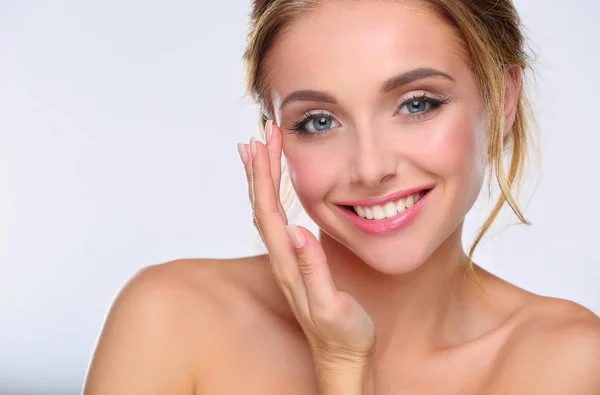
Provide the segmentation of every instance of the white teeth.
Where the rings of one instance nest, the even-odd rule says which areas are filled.
[[[385,216],[388,218],[390,218],[394,216],[398,213],[398,211],[394,202],[388,202],[384,207]]]
[[[380,206],[372,206],[371,209],[372,210],[374,219],[377,220],[385,219],[386,217],[386,215],[384,209]]]
[[[358,215],[362,217],[366,217],[365,212],[365,210],[361,207],[356,207],[356,211]]]
[[[387,218],[391,218],[414,206],[424,195],[422,191],[421,193],[414,194],[394,202],[389,202],[382,207],[377,205],[369,207],[363,207],[355,206],[354,209],[359,216],[370,220],[381,220]]]
[[[405,199],[401,199],[397,201],[396,206],[397,212],[399,213],[403,212],[406,208],[406,206]]]

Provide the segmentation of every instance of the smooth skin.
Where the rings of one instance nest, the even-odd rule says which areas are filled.
[[[347,2],[331,0],[305,18],[295,22],[274,49],[268,63],[275,106],[275,125],[267,124],[268,143],[253,141],[240,147],[256,224],[270,254],[229,260],[182,259],[144,269],[125,286],[109,313],[86,379],[84,394],[278,394],[361,393],[383,395],[413,394],[510,395],[600,395],[600,318],[574,302],[532,294],[503,280],[475,265],[475,272],[485,292],[464,276],[465,255],[461,242],[462,222],[480,190],[485,162],[481,100],[473,76],[459,54],[453,33],[432,13],[413,2]],[[436,185],[425,208],[408,227],[389,237],[362,234],[341,216],[334,202],[376,196],[431,183]],[[304,228],[287,228],[301,231],[300,241],[286,232],[287,219],[278,199],[283,152],[296,192],[304,208],[321,229],[317,239]],[[432,77],[381,94],[380,85],[390,77],[417,67],[429,67],[449,73],[454,82]],[[290,128],[305,112],[324,111],[331,115],[331,128],[322,135],[304,136]],[[406,106],[397,111],[400,102],[422,95],[450,97],[449,103],[418,118],[410,118]],[[521,85],[521,72],[514,68],[507,76],[506,132],[514,120],[517,93]],[[291,92],[304,89],[325,91],[336,99],[336,104],[308,99],[280,106]],[[343,321],[338,319],[341,311],[350,312]],[[351,354],[350,365],[339,364]],[[350,388],[339,387],[341,377]],[[336,350],[321,355],[314,350]],[[361,388],[366,379],[373,387]],[[371,323],[377,336],[371,339]]]

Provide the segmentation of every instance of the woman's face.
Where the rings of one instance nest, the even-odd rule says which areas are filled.
[[[321,229],[346,246],[375,269],[391,274],[405,273],[418,267],[456,230],[475,201],[482,184],[485,165],[484,112],[476,82],[464,59],[455,34],[435,13],[415,2],[378,1],[352,2],[328,0],[318,9],[295,21],[274,47],[267,64],[276,121],[283,133],[284,152],[294,188],[304,208]],[[383,201],[354,201],[386,197]]]

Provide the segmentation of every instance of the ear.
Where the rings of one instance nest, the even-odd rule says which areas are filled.
[[[506,78],[505,104],[504,111],[505,122],[504,133],[504,137],[507,136],[514,123],[516,116],[522,84],[522,71],[520,65],[513,65],[507,70],[505,78]]]

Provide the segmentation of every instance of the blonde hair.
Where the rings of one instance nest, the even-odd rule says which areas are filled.
[[[525,77],[525,72],[531,69],[530,58],[526,50],[526,42],[519,16],[511,0],[426,0],[421,3],[431,6],[455,32],[459,38],[476,79],[485,106],[488,137],[488,181],[490,197],[493,173],[501,193],[491,213],[480,229],[469,251],[467,269],[474,276],[472,256],[476,248],[499,214],[504,204],[508,204],[521,223],[531,225],[524,216],[515,197],[520,193],[529,145],[535,141],[532,137],[533,115],[524,87],[525,78],[519,94],[515,120],[508,134],[504,135],[504,111],[507,82],[506,76],[512,66],[519,66]],[[316,9],[323,0],[254,0],[248,44],[243,57],[246,65],[247,81],[247,91],[261,107],[263,126],[268,118],[272,118],[273,110],[269,95],[268,74],[264,67],[265,60],[276,41],[291,23],[306,12]],[[291,202],[292,193],[285,196],[284,206]],[[505,168],[504,160],[508,160],[508,172]]]

